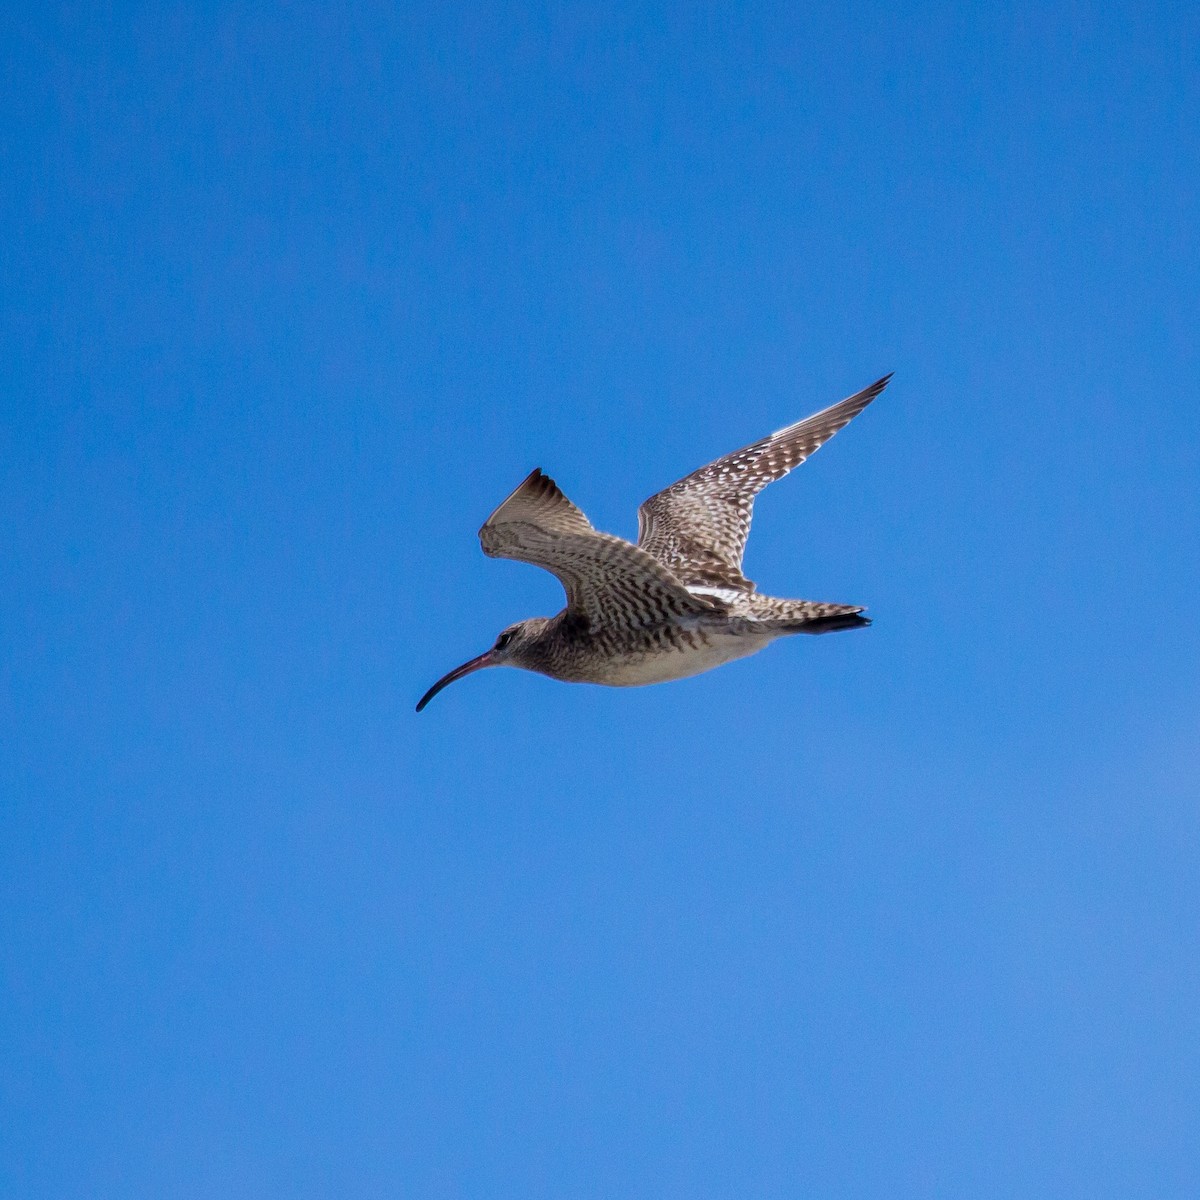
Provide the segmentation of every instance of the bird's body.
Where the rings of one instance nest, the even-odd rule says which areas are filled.
[[[848,606],[814,604],[804,601],[789,601],[755,595],[730,600],[728,609],[680,616],[637,627],[615,624],[592,628],[571,619],[566,610],[549,621],[527,648],[524,665],[557,680],[619,686],[639,686],[687,678],[757,652],[779,637],[798,632],[824,632],[828,629],[803,629],[819,619],[815,609],[845,613]],[[850,615],[855,626],[867,623],[856,608]],[[786,606],[791,615],[781,618],[777,606]]]
[[[821,633],[869,625],[861,607],[763,596],[740,570],[755,495],[767,484],[791,470],[866,407],[886,386],[889,376],[836,405],[695,471],[648,500],[640,507],[638,544],[597,531],[546,475],[536,469],[489,518],[479,533],[486,554],[529,562],[554,572],[566,587],[568,604],[557,616],[530,618],[504,630],[491,650],[446,675],[419,701],[418,712],[445,685],[484,666],[514,665],[565,681],[634,687],[689,677],[756,652],[777,638],[797,633]]]
[[[610,627],[593,630],[571,621],[563,611],[529,647],[528,660],[538,672],[566,682],[585,682],[622,687],[666,682],[694,675],[758,651],[772,638],[749,628],[740,629],[723,614],[691,615],[637,628]]]

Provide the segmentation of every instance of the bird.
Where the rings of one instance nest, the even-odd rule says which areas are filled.
[[[553,617],[531,617],[504,628],[490,649],[449,672],[430,687],[415,707],[418,713],[446,686],[484,667],[518,667],[564,681],[617,686],[639,686],[685,678],[755,653],[782,636],[836,632],[870,625],[862,606],[779,598],[761,594],[741,570],[756,495],[809,457],[880,395],[892,377],[890,373],[868,387],[827,408],[695,470],[647,499],[639,508],[637,543],[597,530],[542,469],[533,470],[484,523],[478,534],[484,554],[538,565],[557,576],[566,592],[566,606]]]

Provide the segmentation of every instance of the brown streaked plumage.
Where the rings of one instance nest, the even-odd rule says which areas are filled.
[[[821,633],[869,625],[861,607],[762,596],[740,570],[755,496],[769,483],[786,475],[859,414],[888,385],[890,374],[855,395],[695,471],[646,500],[640,507],[638,545],[594,529],[584,515],[541,470],[533,471],[487,520],[478,534],[485,554],[539,565],[557,576],[566,590],[567,606],[553,618],[533,617],[505,629],[490,650],[444,676],[419,700],[418,712],[447,684],[486,666],[516,666],[567,681],[632,686],[686,677],[755,652],[780,636],[796,633]]]

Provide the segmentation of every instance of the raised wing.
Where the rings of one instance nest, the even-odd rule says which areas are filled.
[[[752,592],[755,585],[741,574],[741,564],[751,522],[754,498],[765,486],[790,472],[855,417],[883,391],[891,377],[890,373],[869,387],[824,410],[700,468],[646,500],[640,507],[638,545],[675,574],[685,585],[717,587]]]
[[[531,563],[556,574],[566,590],[568,611],[594,628],[617,624],[627,627],[641,627],[684,616],[725,608],[718,600],[691,595],[669,570],[644,550],[623,539],[596,531],[581,511],[567,499],[550,478],[536,469],[489,518],[478,533],[485,554]]]

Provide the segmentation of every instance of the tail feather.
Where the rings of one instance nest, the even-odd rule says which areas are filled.
[[[756,595],[747,598],[749,609],[758,621],[784,633],[820,634],[868,626],[871,622],[863,613],[862,606],[845,605],[801,600],[790,600]]]
[[[865,627],[871,625],[871,619],[861,615],[861,609],[789,623],[789,630],[797,633],[814,634],[821,634]]]

